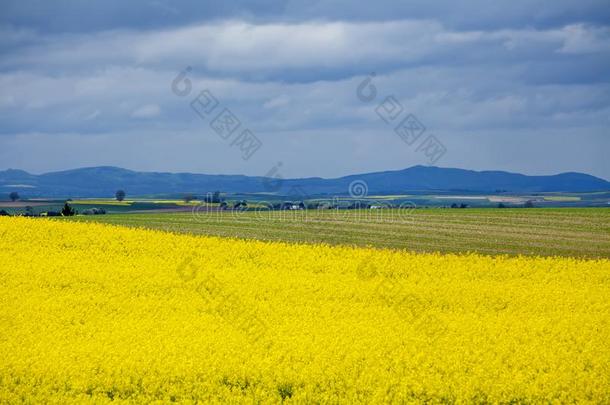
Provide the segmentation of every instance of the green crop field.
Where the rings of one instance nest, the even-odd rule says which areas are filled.
[[[486,254],[535,255],[555,255],[598,258],[610,256],[610,208],[570,208],[548,209],[428,209],[406,210],[274,211],[171,213],[147,213],[73,217],[69,220],[92,221],[185,233],[310,243],[345,244],[433,252],[477,252]]]

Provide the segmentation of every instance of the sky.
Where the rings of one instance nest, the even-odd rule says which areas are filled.
[[[332,177],[422,165],[541,174],[579,171],[610,179],[610,11],[607,0],[549,1],[529,0],[407,1],[403,0],[351,1],[248,1],[166,0],[143,1],[5,0],[0,3],[0,169],[15,168],[37,173],[93,166],[118,166],[133,170],[258,175],[279,174],[284,177]]]

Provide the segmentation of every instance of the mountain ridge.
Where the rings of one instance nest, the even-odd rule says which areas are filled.
[[[158,172],[135,171],[114,166],[98,166],[64,170],[36,175],[17,169],[0,170],[0,193],[5,194],[11,191],[17,191],[24,196],[65,197],[111,197],[117,189],[124,189],[131,195],[186,193],[203,193],[217,191],[232,193],[267,193],[286,195],[297,193],[309,195],[349,195],[352,182],[360,181],[361,191],[371,194],[399,194],[412,191],[492,193],[499,190],[511,193],[556,192],[579,192],[610,191],[610,182],[594,176],[577,172],[566,172],[553,175],[531,175],[494,170],[479,171],[455,168],[446,168],[418,165],[399,170],[391,170],[356,174],[334,178],[309,177],[305,178],[283,179],[244,175]]]

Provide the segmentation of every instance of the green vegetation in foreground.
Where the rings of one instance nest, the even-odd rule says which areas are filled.
[[[135,227],[143,227],[175,232],[291,242],[346,244],[417,251],[464,252],[477,252],[487,254],[555,255],[597,258],[601,257],[610,258],[610,208],[559,208],[553,209],[454,209],[382,210],[330,210],[243,212],[156,213],[126,214],[83,217],[74,217],[69,220],[100,222]]]

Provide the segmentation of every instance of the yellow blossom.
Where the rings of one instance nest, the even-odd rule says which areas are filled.
[[[363,248],[289,244],[192,236],[104,225],[11,217],[0,220],[0,403],[118,402],[293,403],[526,402],[569,402],[610,403],[610,260],[425,254]]]

